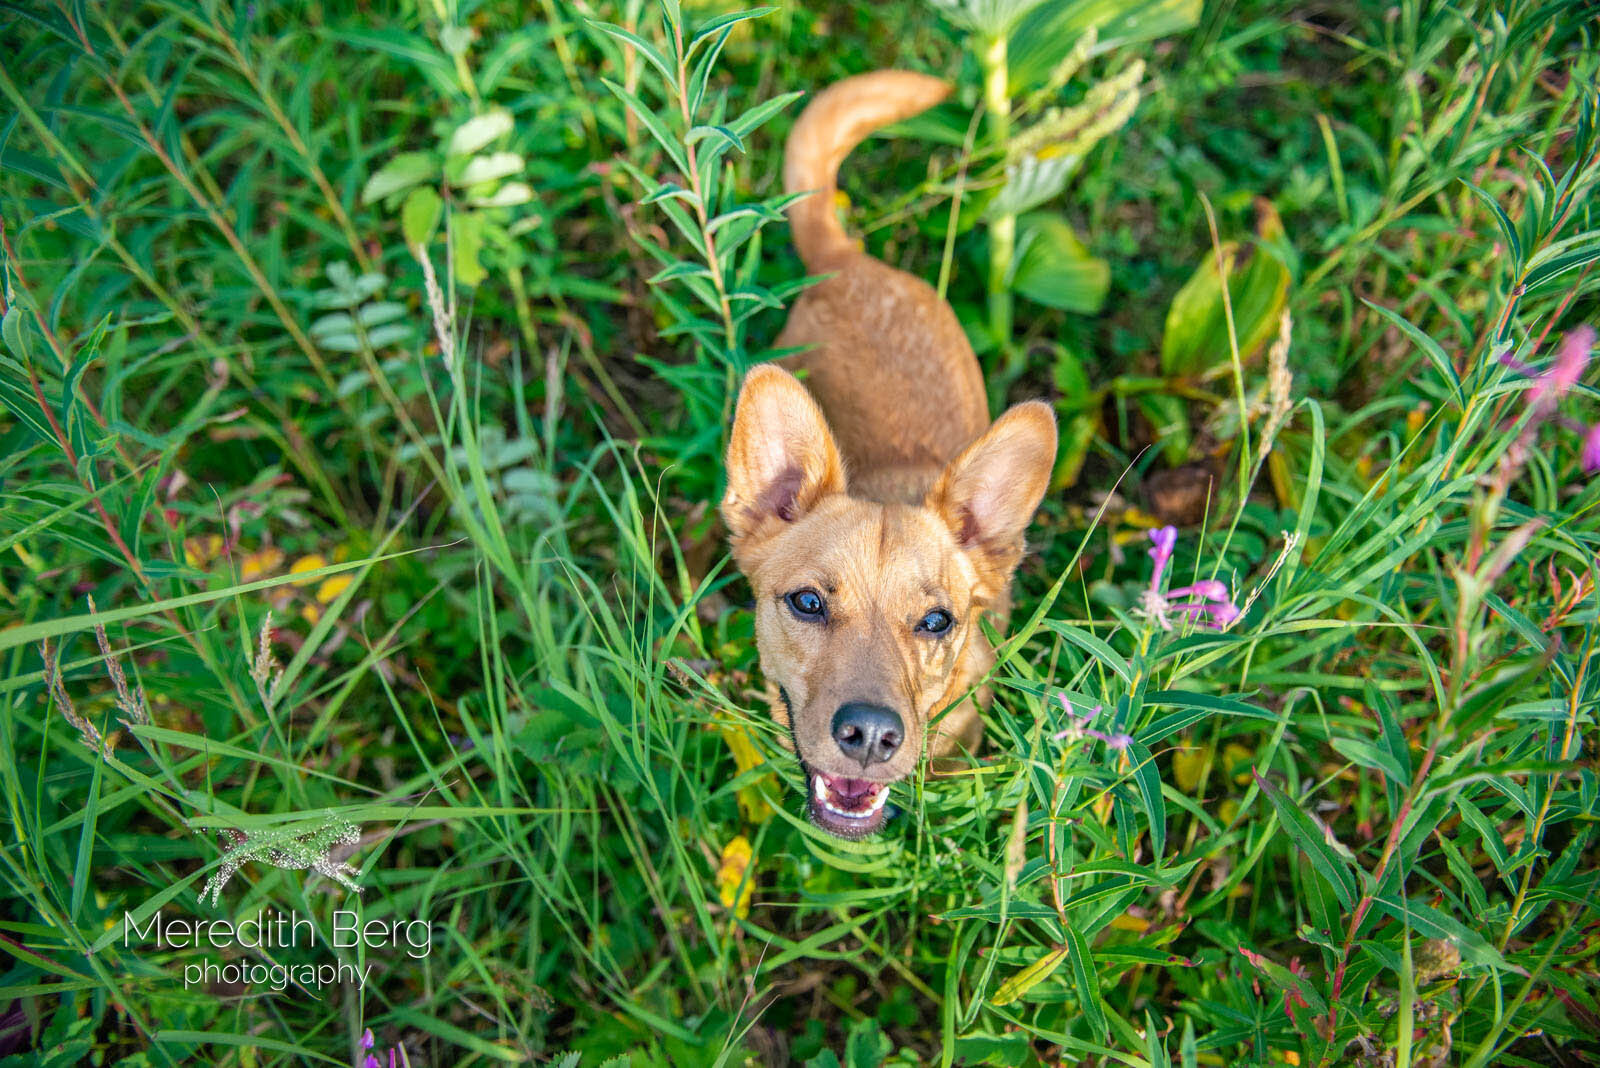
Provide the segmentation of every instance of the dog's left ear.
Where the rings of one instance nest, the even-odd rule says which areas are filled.
[[[721,509],[736,555],[752,536],[771,524],[794,522],[815,507],[825,496],[846,491],[843,461],[821,410],[805,387],[789,372],[769,363],[750,369],[738,399],[726,460],[728,484]]]
[[[964,549],[977,558],[992,583],[1002,586],[1021,559],[1023,535],[1048,486],[1057,452],[1057,431],[1053,410],[1041,401],[1030,401],[1010,408],[946,467],[924,503],[944,519]]]

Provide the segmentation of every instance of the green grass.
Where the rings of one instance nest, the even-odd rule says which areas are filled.
[[[1248,0],[976,4],[793,4],[735,23],[731,6],[625,3],[103,4],[0,7],[0,348],[0,766],[6,835],[0,849],[0,1063],[360,1064],[363,1030],[417,1064],[563,1063],[1580,1065],[1597,1054],[1596,491],[1581,446],[1600,409],[1590,373],[1561,393],[1539,377],[1580,324],[1599,319],[1595,27],[1582,3],[1274,5]],[[800,816],[802,782],[763,709],[748,600],[716,526],[721,450],[740,373],[764,358],[804,278],[781,220],[781,142],[806,93],[847,74],[896,64],[954,79],[953,101],[860,149],[845,166],[849,225],[875,254],[941,285],[979,349],[996,403],[1042,395],[1057,404],[1064,453],[1022,566],[982,754],[962,773],[905,783],[885,834],[858,844],[822,837]],[[154,917],[220,920],[296,911],[327,927],[334,909],[432,924],[426,955],[389,945],[196,952],[134,937]],[[1145,609],[1150,526],[1179,522],[1171,586],[1218,578],[1247,613],[1226,631],[1160,626]],[[183,982],[186,964],[371,965],[370,981],[308,989]],[[1073,730],[1060,696],[1131,738],[1125,749]],[[226,841],[249,858],[210,904]],[[311,865],[352,864],[357,897]]]

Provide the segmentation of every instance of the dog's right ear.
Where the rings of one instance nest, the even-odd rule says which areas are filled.
[[[749,370],[738,399],[726,462],[728,484],[721,511],[736,552],[742,543],[770,524],[792,522],[802,517],[827,495],[844,492],[846,481],[842,460],[820,407],[795,377],[778,366],[767,364]]]

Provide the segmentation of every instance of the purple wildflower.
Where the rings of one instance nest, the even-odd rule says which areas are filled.
[[[1559,397],[1577,384],[1589,362],[1595,339],[1595,329],[1585,323],[1568,333],[1562,340],[1550,370],[1546,376],[1550,381],[1550,389]]]
[[[1499,362],[1533,381],[1526,400],[1532,416],[1500,461],[1501,479],[1507,483],[1522,468],[1531,452],[1539,426],[1552,417],[1564,396],[1577,386],[1589,364],[1596,337],[1594,327],[1584,324],[1567,333],[1560,341],[1555,356],[1543,372],[1537,372],[1530,366],[1512,357],[1509,350],[1498,357]],[[1600,472],[1600,425],[1588,427],[1576,420],[1557,416],[1554,421],[1559,425],[1583,435],[1580,464],[1585,474]]]
[[[1538,371],[1532,366],[1513,357],[1508,350],[1498,357],[1499,362],[1516,372],[1533,380],[1533,388],[1529,391],[1528,404],[1543,409],[1551,408],[1567,393],[1577,385],[1588,365],[1595,339],[1595,330],[1586,324],[1571,331],[1562,338],[1554,358],[1543,372]]]
[[[1584,439],[1581,454],[1581,462],[1582,470],[1587,474],[1593,474],[1600,471],[1600,422],[1587,430]]]
[[[1190,586],[1171,591],[1166,596],[1167,605],[1170,611],[1182,613],[1205,626],[1221,630],[1239,618],[1240,611],[1232,601],[1227,585],[1218,580],[1206,580]]]
[[[1511,348],[1508,348],[1497,357],[1497,361],[1501,364],[1520,374],[1530,377],[1536,377],[1538,373],[1534,367],[1514,357]]]
[[[1153,544],[1149,554],[1154,563],[1150,589],[1158,590],[1166,568],[1173,553],[1177,536],[1177,529],[1169,525],[1149,531],[1149,536]]]
[[[1199,598],[1207,601],[1216,602],[1229,600],[1229,592],[1226,585],[1219,580],[1202,580],[1190,586],[1169,591],[1167,596],[1170,601],[1186,597]]]
[[[1171,630],[1170,615],[1175,614],[1213,629],[1222,630],[1238,619],[1242,613],[1233,602],[1227,584],[1215,579],[1205,580],[1164,593],[1161,588],[1165,571],[1174,550],[1177,532],[1174,527],[1168,526],[1149,532],[1154,547],[1148,552],[1155,564],[1149,586],[1143,597],[1144,610],[1165,630]]]
[[[1088,726],[1102,710],[1103,706],[1097,705],[1086,713],[1080,714],[1076,712],[1065,693],[1057,693],[1057,699],[1073,724],[1053,736],[1057,741],[1076,736],[1092,737],[1105,743],[1110,750],[1119,751],[1126,749],[1133,740],[1131,736],[1121,732],[1110,734],[1094,729]]]
[[[372,1030],[367,1027],[360,1040],[360,1047],[366,1054],[360,1068],[384,1068],[384,1062],[372,1052],[376,1044]],[[401,1052],[399,1046],[387,1049],[387,1068],[397,1068],[402,1063],[410,1064],[404,1057],[397,1059],[397,1055]]]

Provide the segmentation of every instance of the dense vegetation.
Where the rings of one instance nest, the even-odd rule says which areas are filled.
[[[222,3],[23,0],[0,8],[0,436],[0,765],[6,832],[0,851],[0,1051],[6,1064],[308,1064],[629,1063],[1586,1064],[1599,1030],[1595,739],[1600,408],[1589,364],[1598,277],[1596,26],[1585,2],[1272,4],[1251,0],[854,0],[742,14],[724,4],[595,0]],[[873,253],[939,284],[964,320],[1000,404],[1038,395],[1056,404],[1064,439],[1054,486],[1032,531],[981,757],[964,772],[899,785],[884,835],[846,844],[804,822],[800,774],[764,713],[748,603],[715,517],[728,416],[741,371],[764,358],[803,277],[782,221],[781,143],[806,94],[843,75],[888,65],[937,72],[958,86],[949,103],[863,146],[846,164],[840,210]],[[292,911],[326,925],[334,908],[386,923],[429,920],[431,943],[194,951],[145,938],[153,917],[227,920]],[[185,979],[197,962],[372,966],[367,981]]]

